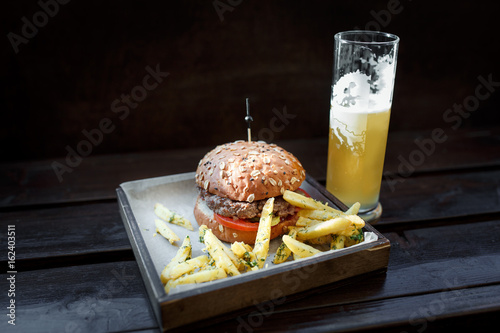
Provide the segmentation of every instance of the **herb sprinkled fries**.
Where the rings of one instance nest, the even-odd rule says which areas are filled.
[[[254,247],[241,241],[237,241],[228,246],[217,238],[212,231],[203,224],[199,229],[199,241],[205,245],[204,254],[191,258],[192,248],[189,236],[185,238],[176,255],[161,273],[161,279],[167,293],[174,288],[181,285],[206,282],[242,274],[246,271],[263,269],[268,256],[273,216],[273,210],[274,198],[268,198],[262,211]],[[288,234],[282,236],[282,242],[273,257],[272,263],[276,264],[308,257],[327,251],[334,251],[357,244],[363,241],[364,237],[362,229],[366,223],[357,215],[359,208],[359,203],[355,204],[345,212],[336,209],[314,199],[299,193],[290,191],[284,191],[283,198],[293,205],[300,208],[299,217],[295,226],[288,228]],[[165,220],[190,229],[191,223],[179,215],[174,213],[158,203],[155,207],[155,214],[164,221],[156,220],[157,230],[172,243],[175,238],[166,228]]]

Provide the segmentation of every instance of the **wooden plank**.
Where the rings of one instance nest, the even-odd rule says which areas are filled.
[[[34,264],[38,260],[47,260],[46,258],[71,255],[86,255],[112,251],[131,251],[131,247],[120,217],[117,202],[108,202],[71,205],[67,206],[6,212],[0,213],[0,230],[7,230],[7,225],[16,225],[16,260],[31,259]],[[4,251],[0,256],[0,260],[5,261],[8,252]]]
[[[491,328],[497,324],[491,322],[492,314],[500,310],[500,285],[494,285],[465,289],[445,291],[420,295],[416,295],[342,305],[289,312],[279,312],[255,311],[212,326],[203,326],[208,330],[216,329],[220,331],[243,332],[301,332],[305,331],[324,332],[346,332],[360,330],[368,330],[372,331],[378,329],[383,332],[420,331],[431,331],[443,327],[457,327],[472,329]],[[474,320],[474,316],[479,315],[490,312],[490,321],[485,322]]]
[[[135,261],[118,262],[78,266],[71,266],[60,268],[20,272],[16,274],[16,308],[16,332],[96,332],[144,330],[158,328],[141,279],[139,270]],[[10,326],[6,320],[1,320],[0,325],[0,331],[8,333]],[[6,292],[0,294],[0,302],[5,305],[9,302]]]
[[[494,169],[475,172],[466,172],[426,174],[397,180],[391,179],[385,179],[382,185],[380,201],[382,203],[383,211],[382,217],[378,225],[445,218],[453,218],[479,214],[496,213],[500,212],[498,201],[500,185],[500,170]]]
[[[200,158],[212,147],[204,147],[195,149],[148,152],[122,155],[98,155],[85,157],[77,166],[71,168],[71,172],[63,173],[60,182],[51,164],[55,162],[67,165],[65,158],[43,160],[37,161],[4,163],[0,164],[0,207],[7,207],[116,198],[115,189],[120,183],[131,180],[194,171]],[[420,165],[414,165],[416,173],[451,168],[474,168],[484,166],[500,166],[500,126],[492,129],[471,131],[459,130],[446,133],[447,139],[442,143],[435,145],[435,150],[427,156]],[[309,174],[317,180],[324,181],[326,174],[327,137],[308,140],[294,140],[278,142],[282,146],[296,155],[302,162]],[[433,137],[430,131],[390,133],[386,157],[385,172],[397,173],[402,164],[401,160],[414,161],[412,153],[421,150],[415,143],[416,139],[425,140]]]
[[[97,155],[84,158],[77,167],[71,168],[71,173],[64,173],[59,180],[51,165],[54,161],[66,165],[65,159],[46,160],[5,164],[0,165],[0,207],[9,207],[21,205],[33,205],[108,199],[116,198],[115,190],[120,183],[131,180],[154,177],[190,171],[195,169],[199,160],[204,155],[204,150],[194,150],[142,153],[122,155]]]
[[[397,132],[389,134],[384,168],[385,172],[406,174],[407,170],[406,165],[410,164],[415,170],[414,172],[429,172],[483,167],[500,165],[500,127],[453,130],[443,130],[443,134],[439,136],[434,134],[440,132],[440,128],[430,130]],[[441,138],[440,142],[436,142],[437,137]],[[419,158],[424,156],[423,161]]]

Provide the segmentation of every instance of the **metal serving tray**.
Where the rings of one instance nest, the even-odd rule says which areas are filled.
[[[199,242],[197,223],[192,214],[197,195],[194,178],[195,172],[133,181],[121,184],[117,190],[119,209],[157,319],[163,331],[168,330],[264,302],[279,299],[281,303],[289,295],[358,275],[387,268],[390,249],[390,241],[368,224],[364,228],[372,240],[341,250],[329,251],[307,258],[275,265],[271,263],[276,249],[282,241],[280,237],[271,241],[269,255],[264,269],[248,272],[221,280],[175,288],[167,295],[160,280],[160,273],[177,251],[185,236],[189,234],[193,247],[193,257],[203,254],[204,245]],[[191,231],[175,225],[170,226],[182,240],[173,245],[161,236],[155,233],[154,218],[154,206],[157,202],[182,215],[191,221],[195,230]],[[348,208],[312,178],[307,176],[301,187],[313,197],[345,211]]]

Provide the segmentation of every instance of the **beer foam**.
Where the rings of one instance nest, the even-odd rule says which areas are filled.
[[[346,109],[345,112],[361,113],[371,113],[380,112],[391,108],[392,100],[392,93],[394,82],[394,77],[395,63],[388,54],[379,58],[377,62],[374,61],[373,56],[368,60],[362,60],[362,62],[370,62],[373,73],[371,76],[364,73],[361,73],[359,69],[354,72],[348,73],[341,77],[332,88],[331,108],[339,109],[337,108]]]

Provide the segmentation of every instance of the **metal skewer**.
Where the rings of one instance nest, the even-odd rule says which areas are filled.
[[[246,110],[247,114],[245,118],[245,122],[246,121],[248,125],[247,130],[248,138],[248,142],[251,142],[251,124],[250,124],[253,119],[250,115],[249,108],[249,98],[246,98]]]

